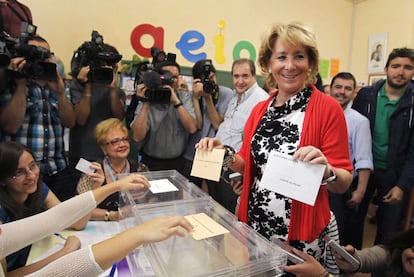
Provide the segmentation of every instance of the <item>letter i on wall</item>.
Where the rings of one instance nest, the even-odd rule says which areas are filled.
[[[219,20],[217,26],[219,30],[219,33],[213,37],[213,42],[215,45],[215,61],[220,64],[225,64],[226,60],[225,56],[224,55],[224,35],[222,34],[222,30],[224,30],[226,24],[224,20]]]

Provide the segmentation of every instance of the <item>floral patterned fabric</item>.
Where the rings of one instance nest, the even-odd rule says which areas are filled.
[[[272,107],[277,98],[275,96],[264,115],[253,137],[251,145],[251,153],[256,166],[257,175],[252,186],[249,198],[248,224],[265,237],[269,239],[276,237],[283,240],[287,240],[290,218],[292,199],[261,187],[260,182],[270,151],[275,150],[282,153],[292,155],[297,150],[300,141],[302,128],[306,110],[312,90],[310,88],[306,88],[289,100],[282,107]],[[310,254],[319,260],[333,274],[339,273],[333,257],[330,251],[326,251],[325,246],[324,237],[327,233],[331,238],[338,238],[337,224],[333,215],[330,222],[325,231],[321,233],[320,237],[314,241],[309,243],[297,240],[289,242],[291,245]]]

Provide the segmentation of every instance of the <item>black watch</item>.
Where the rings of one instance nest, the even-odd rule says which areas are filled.
[[[174,105],[175,110],[176,109],[184,104],[180,101],[180,102]]]
[[[235,162],[235,156],[236,152],[233,147],[226,145],[224,145],[225,152],[223,160],[223,165],[221,165],[225,168],[228,168],[231,164]]]

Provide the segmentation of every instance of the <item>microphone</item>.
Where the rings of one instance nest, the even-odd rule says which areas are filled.
[[[159,73],[158,73],[154,71],[148,71],[150,72],[146,72],[143,76],[143,82],[147,88],[154,89],[156,89],[162,86],[162,81]]]

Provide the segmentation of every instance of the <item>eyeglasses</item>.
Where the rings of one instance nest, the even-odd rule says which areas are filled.
[[[113,139],[106,143],[106,145],[112,144],[110,145],[115,146],[116,146],[120,144],[122,142],[129,143],[129,138],[127,137],[123,137],[125,138],[117,138]]]
[[[29,172],[34,173],[39,169],[38,163],[34,161],[30,163],[28,167],[28,171],[27,169],[20,168],[15,171],[14,175],[11,176],[11,178],[15,180],[17,179],[26,178],[29,173]]]

